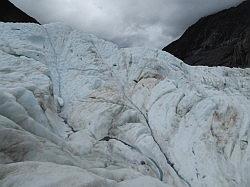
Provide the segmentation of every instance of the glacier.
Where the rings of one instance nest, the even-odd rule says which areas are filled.
[[[250,134],[250,69],[243,69],[220,67],[191,67],[168,53],[156,49],[138,48],[120,48],[114,44],[60,23],[53,23],[44,25],[15,23],[0,23],[0,187],[88,186],[119,187],[141,186],[145,187],[188,186],[250,186],[250,149],[248,145]]]

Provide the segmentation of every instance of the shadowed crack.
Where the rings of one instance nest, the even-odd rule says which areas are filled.
[[[148,120],[148,116],[142,112],[136,104],[134,104],[132,100],[124,94],[124,96],[135,108],[144,118],[148,127],[150,131],[150,133],[154,141],[157,145],[161,152],[164,156],[166,160],[168,165],[171,166],[171,167],[175,172],[179,178],[185,182],[189,187],[191,187],[191,185],[179,172],[174,166],[174,163],[170,161],[170,160],[166,154],[162,149],[160,145],[157,141],[155,137],[154,138],[154,133],[150,125]]]
[[[58,77],[58,93],[59,97],[63,98],[62,97],[61,91],[62,83],[61,74],[59,70],[59,66],[56,52],[55,48],[52,42],[51,37],[47,29],[45,29],[47,28],[41,25],[46,34],[48,38],[48,42],[50,43],[53,53],[54,59],[54,63],[51,64],[56,64],[55,69],[56,72]]]
[[[71,126],[68,122],[67,118],[60,117],[62,118],[64,123],[70,128],[72,133],[71,133],[68,134],[68,139],[73,132],[74,133],[78,132],[78,130],[76,130],[72,127],[74,126]]]
[[[163,178],[163,172],[162,170],[155,160],[149,157],[144,154],[136,147],[124,141],[114,137],[107,136],[103,138],[98,141],[104,141],[115,140],[120,142],[127,146],[143,155],[147,158],[155,165],[158,170],[159,174],[159,178],[162,182]],[[143,166],[145,163],[144,161],[141,162]]]

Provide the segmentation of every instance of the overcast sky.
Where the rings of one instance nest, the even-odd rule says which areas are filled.
[[[46,23],[59,21],[80,29],[86,32],[92,33],[106,39],[111,40],[117,43],[122,47],[135,46],[145,46],[153,48],[162,48],[172,41],[176,39],[184,32],[187,27],[196,22],[199,18],[229,7],[239,4],[243,0],[10,0],[16,5],[42,23]]]

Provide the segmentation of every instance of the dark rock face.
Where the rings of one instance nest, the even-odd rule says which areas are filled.
[[[3,22],[22,22],[39,23],[35,19],[31,17],[19,9],[17,7],[7,0],[0,0],[0,21]]]
[[[224,10],[218,13],[202,18],[195,24],[188,28],[181,38],[172,43],[163,49],[181,59],[188,64],[193,65],[219,66],[238,67],[244,68],[246,67],[250,67],[250,0],[247,0],[240,4],[239,6]]]

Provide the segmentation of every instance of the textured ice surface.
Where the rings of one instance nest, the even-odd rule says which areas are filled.
[[[116,187],[135,186],[250,186],[250,152],[248,144],[250,128],[250,70],[223,68],[191,67],[169,54],[158,50],[142,48],[130,48],[120,49],[116,45],[58,23],[48,25],[0,23],[0,186],[112,186]]]

